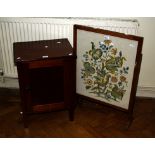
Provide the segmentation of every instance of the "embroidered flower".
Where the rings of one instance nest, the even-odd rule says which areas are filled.
[[[111,78],[111,80],[114,84],[115,83],[119,80],[114,76]]]
[[[117,48],[112,48],[111,53],[114,55],[118,54],[117,53]]]
[[[125,82],[126,81],[126,77],[122,76],[120,76],[120,81]]]
[[[93,81],[91,79],[87,79],[86,82],[86,84],[91,85],[93,84]]]
[[[104,43],[109,46],[112,41],[110,40],[104,40]]]

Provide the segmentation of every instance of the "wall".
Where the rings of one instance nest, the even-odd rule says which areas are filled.
[[[148,18],[137,18],[140,24],[140,26],[139,35],[144,37],[143,51],[143,56],[141,69],[139,82],[139,86],[144,87],[146,87],[155,88],[155,44],[154,40],[155,32],[155,18],[150,18],[146,17]]]

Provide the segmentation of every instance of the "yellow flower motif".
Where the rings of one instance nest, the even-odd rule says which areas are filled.
[[[90,79],[87,79],[85,83],[89,85],[92,85],[93,83],[94,82]]]
[[[122,76],[120,76],[120,81],[125,82],[126,81],[126,77]]]
[[[109,40],[104,40],[104,43],[108,45],[109,47],[109,44],[113,41]]]

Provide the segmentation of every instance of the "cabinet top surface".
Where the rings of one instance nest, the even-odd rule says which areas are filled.
[[[55,58],[68,57],[73,56],[73,49],[68,40],[69,39],[57,39],[53,40],[43,40],[39,41],[23,42],[17,42],[13,44],[14,56],[14,61],[16,62],[20,60],[23,61],[29,61],[42,59],[49,58]]]

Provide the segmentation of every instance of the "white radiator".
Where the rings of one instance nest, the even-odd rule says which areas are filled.
[[[2,58],[3,69],[5,78],[6,77],[17,77],[17,70],[14,64],[13,59],[13,42],[31,41],[38,40],[58,39],[59,38],[68,38],[71,44],[73,44],[73,25],[75,24],[79,24],[91,26],[119,32],[130,34],[138,35],[138,22],[133,20],[116,19],[98,18],[0,18],[0,50]]]

